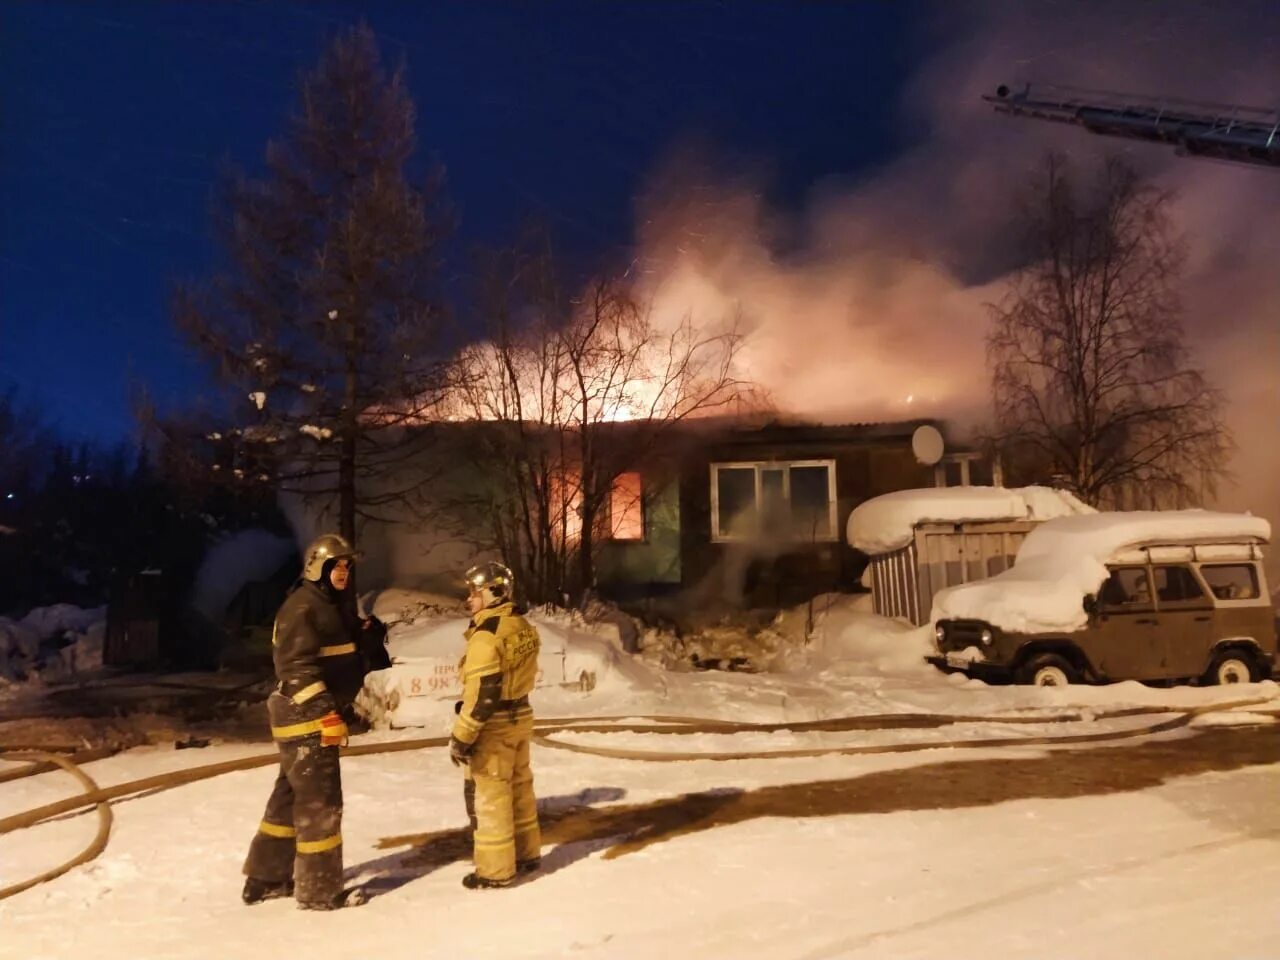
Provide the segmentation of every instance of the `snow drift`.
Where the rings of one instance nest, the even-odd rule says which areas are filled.
[[[53,681],[65,679],[101,667],[106,626],[106,607],[86,609],[63,603],[34,609],[19,621],[0,616],[0,686],[34,680]]]
[[[955,487],[903,490],[876,497],[863,503],[853,510],[847,524],[847,539],[850,545],[872,556],[896,550],[910,543],[916,525],[933,522],[965,522],[1027,520],[1047,520],[1059,517],[1097,512],[1067,491],[1035,486],[1022,488],[982,487]]]

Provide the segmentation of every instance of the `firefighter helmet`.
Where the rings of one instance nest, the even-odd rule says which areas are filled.
[[[498,561],[486,561],[469,568],[464,575],[468,591],[480,595],[486,606],[504,600],[511,599],[514,591],[514,576],[508,567]]]
[[[322,580],[326,563],[332,559],[347,558],[353,562],[360,559],[360,555],[345,538],[340,535],[331,533],[321,535],[310,544],[304,556],[303,578],[317,583]]]

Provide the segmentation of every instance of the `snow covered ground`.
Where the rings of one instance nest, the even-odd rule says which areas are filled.
[[[1130,682],[1101,688],[998,688],[937,673],[917,660],[925,633],[871,617],[855,604],[830,602],[786,670],[762,674],[668,670],[646,657],[621,655],[591,691],[548,685],[532,698],[541,717],[684,716],[761,724],[860,715],[937,713],[982,718],[968,723],[862,729],[693,733],[556,731],[556,743],[648,752],[721,753],[923,746],[909,751],[721,761],[644,762],[535,745],[533,758],[544,823],[544,870],[509,890],[472,892],[459,885],[468,868],[460,778],[439,747],[344,759],[345,856],[352,881],[367,883],[374,897],[364,907],[316,916],[278,900],[247,909],[239,903],[240,866],[275,773],[270,765],[117,802],[112,840],[100,858],[54,881],[0,902],[0,958],[258,958],[277,951],[312,958],[536,957],[931,958],[1259,958],[1280,956],[1280,862],[1274,798],[1280,786],[1277,684],[1158,690]],[[95,817],[80,814],[0,837],[0,888],[74,855],[94,834]],[[201,750],[143,747],[84,767],[102,785],[263,752],[263,745],[223,743]],[[67,774],[48,773],[0,784],[0,819],[76,791]],[[1184,709],[1243,699],[1268,699],[1245,710],[1206,713],[1182,728],[1155,735],[1123,736]],[[354,742],[378,743],[445,734],[453,712],[444,700],[419,729],[378,730]],[[1054,746],[1028,739],[1080,733],[1112,733],[1105,742]],[[543,621],[575,645],[585,636],[573,623]],[[1157,709],[1152,716],[1111,717],[1111,710],[1139,705]],[[1015,741],[1002,747],[954,747],[977,738]],[[798,618],[791,614],[775,630],[794,638]]]

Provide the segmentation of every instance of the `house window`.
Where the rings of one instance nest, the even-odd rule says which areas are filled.
[[[642,541],[644,537],[644,518],[641,474],[637,472],[628,472],[617,475],[614,479],[610,490],[609,503],[609,538],[614,540],[629,541]]]
[[[834,461],[797,461],[793,462],[727,463],[711,464],[711,540],[718,542],[757,538],[771,538],[795,541],[832,541],[836,539],[836,490]]]
[[[962,452],[945,455],[934,467],[934,484],[938,487],[946,487],[980,485],[994,485],[996,480],[994,466],[978,452]]]

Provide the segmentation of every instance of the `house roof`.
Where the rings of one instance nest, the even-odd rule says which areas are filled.
[[[945,425],[942,421],[926,419],[829,424],[797,420],[774,419],[761,424],[740,424],[729,427],[727,433],[735,439],[758,438],[763,441],[786,440],[845,440],[910,439],[919,426],[930,425],[944,430]]]

